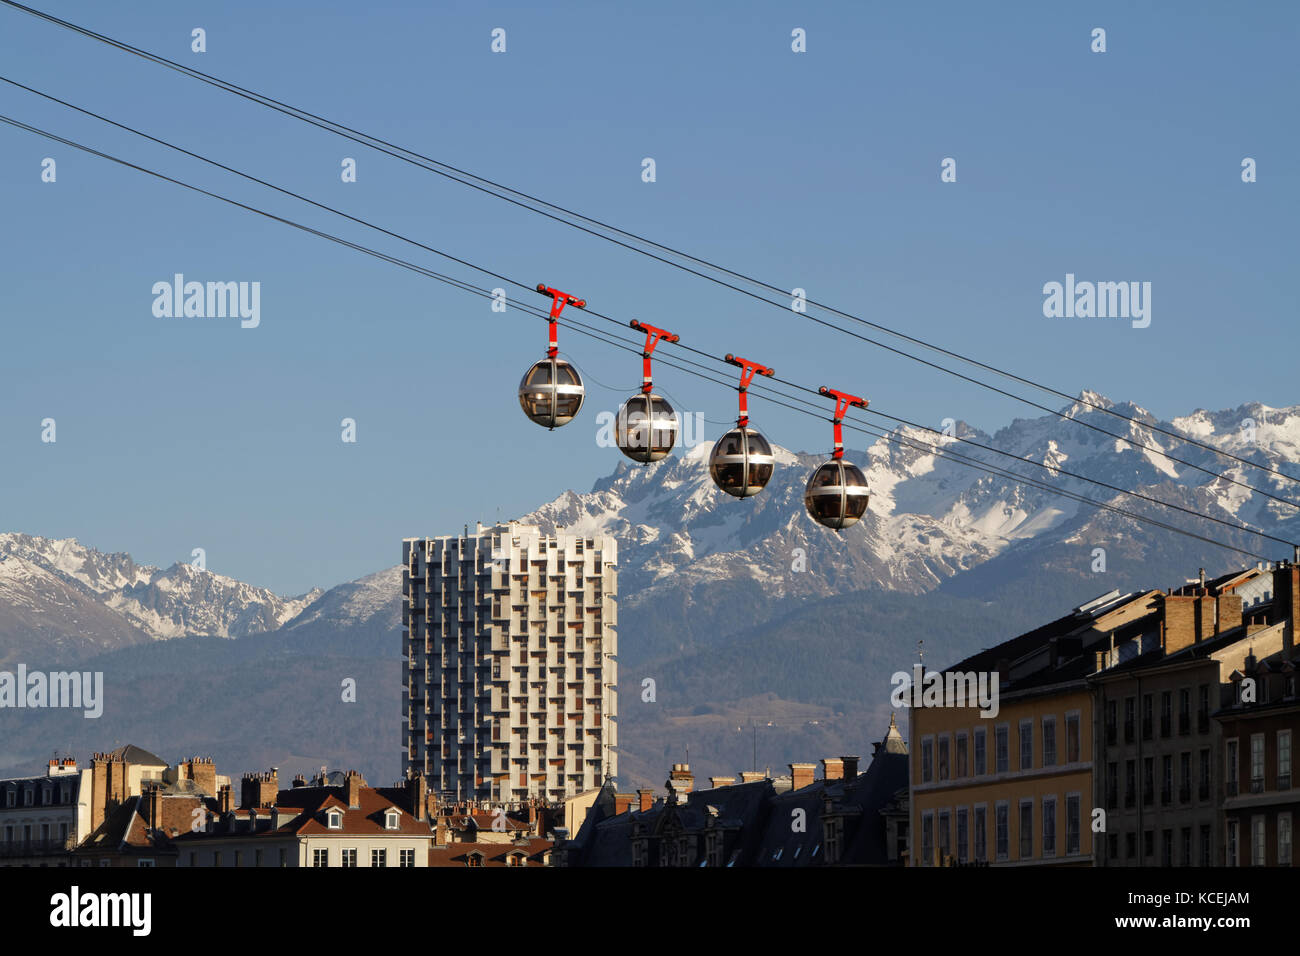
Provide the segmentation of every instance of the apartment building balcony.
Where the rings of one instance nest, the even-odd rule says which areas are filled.
[[[1289,773],[1279,773],[1277,776],[1277,790],[1282,791],[1291,789],[1291,774]]]
[[[1265,792],[1264,779],[1263,777],[1252,777],[1250,790],[1252,794],[1261,794]]]

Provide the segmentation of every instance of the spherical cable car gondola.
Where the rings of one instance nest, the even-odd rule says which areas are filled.
[[[577,368],[558,356],[557,337],[557,321],[566,304],[585,309],[586,301],[539,283],[536,290],[552,297],[549,330],[549,345],[545,359],[536,363],[524,374],[519,387],[519,400],[522,409],[529,419],[550,430],[566,424],[578,414],[585,397],[585,388]]]
[[[866,513],[869,500],[869,491],[865,476],[855,464],[843,460],[842,419],[849,406],[866,408],[866,400],[822,386],[819,393],[836,397],[836,411],[833,419],[834,427],[835,449],[831,458],[818,467],[810,477],[805,490],[805,505],[810,516],[820,524],[838,531],[857,523]]]
[[[628,457],[643,464],[662,460],[669,455],[677,440],[678,424],[676,413],[667,399],[653,392],[651,368],[651,355],[659,340],[678,342],[680,337],[665,330],[632,320],[630,327],[647,333],[646,345],[643,354],[643,384],[640,392],[627,400],[620,409],[615,422],[615,440],[621,451]]]
[[[714,446],[709,459],[710,473],[716,485],[724,492],[738,498],[752,497],[762,491],[772,476],[775,462],[770,445],[756,429],[750,428],[747,412],[747,389],[755,373],[771,377],[773,370],[753,362],[728,354],[725,358],[728,363],[739,366],[742,370],[739,392],[739,416],[736,428],[725,433]]]

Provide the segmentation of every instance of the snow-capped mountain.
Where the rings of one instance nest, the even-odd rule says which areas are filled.
[[[819,459],[777,448],[778,468],[769,486],[756,498],[736,502],[714,487],[707,470],[708,444],[650,466],[621,465],[586,494],[566,493],[523,519],[550,529],[612,534],[620,540],[622,601],[630,606],[703,583],[748,578],[769,597],[816,596],[872,586],[919,593],[1004,553],[1026,540],[1069,542],[1111,540],[1163,541],[1169,534],[1053,492],[1067,491],[1268,553],[1260,539],[1080,480],[1078,475],[1272,533],[1283,527],[1300,533],[1299,511],[1226,479],[1235,479],[1283,498],[1300,499],[1300,489],[1279,475],[1269,475],[1144,426],[1156,425],[1286,473],[1300,475],[1300,408],[1273,409],[1257,404],[1215,413],[1200,411],[1164,424],[1136,405],[1115,403],[1087,391],[1063,413],[1118,437],[1049,416],[1015,421],[991,436],[957,421],[948,436],[904,426],[850,458],[862,467],[873,493],[867,517],[840,534],[813,523],[802,506],[804,483]],[[958,455],[1029,478],[1045,487],[1033,487],[970,467]],[[1237,558],[1205,544],[1206,562]],[[978,445],[1008,451],[1021,461],[995,454]],[[1106,408],[1136,421],[1132,423],[1101,411]],[[1170,461],[1163,451],[1190,464]]]
[[[1162,424],[1143,409],[1086,391],[1063,413],[1095,429],[1049,416],[1016,420],[991,436],[958,422],[946,437],[906,426],[848,456],[863,468],[873,493],[867,517],[840,534],[813,523],[802,505],[803,486],[819,458],[776,448],[777,472],[762,495],[738,501],[715,489],[707,470],[708,444],[645,467],[623,462],[585,493],[567,492],[520,519],[553,530],[609,534],[620,540],[620,600],[629,611],[651,600],[696,627],[742,626],[760,621],[779,603],[873,588],[919,593],[956,580],[985,581],[1034,573],[1069,554],[1085,562],[1098,543],[1134,559],[1154,587],[1195,561],[1213,568],[1250,563],[1248,558],[1140,525],[1129,518],[1052,493],[1063,490],[1153,517],[1271,557],[1291,557],[1256,537],[1085,483],[1070,472],[1294,540],[1300,533],[1300,511],[1277,499],[1300,499],[1300,491],[1281,474],[1268,474],[1147,427],[1152,425],[1205,443],[1287,475],[1300,475],[1300,406],[1276,409],[1254,403],[1218,413],[1201,410]],[[400,568],[390,568],[331,589],[291,598],[180,563],[166,569],[137,566],[127,554],[104,554],[67,539],[58,540],[0,533],[0,660],[18,643],[91,650],[183,635],[238,637],[277,631],[301,643],[323,638],[346,643],[350,633],[387,642],[400,630]],[[956,454],[1019,474],[1047,487],[1034,487],[968,467]],[[1001,457],[957,438],[1005,450],[1020,460]],[[624,615],[624,635],[635,619]]]
[[[4,533],[0,535],[0,635],[37,629],[47,632],[52,639],[105,647],[187,635],[204,635],[232,638],[273,631],[297,616],[323,593],[318,589],[296,598],[284,598],[264,589],[182,563],[163,569],[138,565],[125,553],[105,554],[70,539],[52,539],[17,533]]]

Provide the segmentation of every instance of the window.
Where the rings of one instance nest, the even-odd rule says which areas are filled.
[[[1143,787],[1142,802],[1145,807],[1154,803],[1154,758],[1150,757],[1146,757],[1143,761]]]
[[[1265,866],[1265,818],[1261,816],[1254,816],[1251,821],[1252,835],[1252,866]]]
[[[929,783],[933,778],[932,766],[933,754],[933,739],[930,737],[924,737],[921,742],[921,777],[922,783]]]
[[[233,851],[233,867],[239,867],[242,865],[242,851],[237,849]]]
[[[1042,819],[1043,823],[1042,844],[1042,854],[1043,858],[1056,856],[1056,798],[1052,796],[1044,796],[1042,800]]]
[[[1135,859],[1137,854],[1136,845],[1136,832],[1129,832],[1125,834],[1125,846],[1126,858],[1130,860]]]
[[[1198,734],[1206,734],[1209,730],[1209,684],[1201,684],[1198,688],[1198,697],[1197,730]]]
[[[974,774],[978,776],[986,773],[986,732],[984,727],[975,728],[974,735]]]
[[[1124,807],[1129,808],[1135,807],[1136,802],[1136,760],[1130,759],[1125,762],[1125,792]]]
[[[1029,770],[1033,768],[1033,721],[1029,719],[1024,719],[1019,722],[1018,730],[1019,752],[1019,770]]]
[[[1153,733],[1153,698],[1151,694],[1145,694],[1142,700],[1142,740],[1148,740],[1152,739]]]
[[[389,830],[397,830],[399,827],[399,812],[391,809],[385,812],[385,827]]]
[[[399,866],[403,868],[411,867],[415,867],[415,853],[414,849],[401,849],[399,855]]]
[[[341,866],[355,868],[357,865],[357,850],[354,848],[346,848],[342,850],[342,857]]]
[[[1277,789],[1282,790],[1290,789],[1291,783],[1291,730],[1283,729],[1277,731]]]
[[[1179,803],[1190,803],[1191,795],[1191,752],[1182,752],[1180,756]]]
[[[1239,824],[1237,820],[1233,819],[1228,821],[1227,828],[1225,854],[1225,865],[1232,867],[1239,866],[1238,850]]]
[[[1153,857],[1155,852],[1154,830],[1147,829],[1143,833],[1143,857]]]
[[[341,829],[342,825],[342,813],[332,808],[327,814],[327,826],[331,829]]]
[[[286,849],[281,848],[278,852],[279,866],[283,868],[288,866],[288,854]]]
[[[1190,688],[1182,688],[1179,692],[1179,708],[1178,729],[1179,735],[1186,735],[1190,733],[1191,719],[1191,695]]]
[[[1072,855],[1080,853],[1081,825],[1080,815],[1081,811],[1080,794],[1067,794],[1066,805],[1066,855]]]
[[[1106,703],[1105,720],[1106,745],[1111,746],[1117,744],[1117,701],[1114,699],[1108,699]]]
[[[328,848],[318,848],[313,850],[313,867],[328,867]]]
[[[1238,792],[1239,775],[1238,742],[1235,738],[1225,741],[1225,790],[1228,797],[1236,796]]]
[[[1167,868],[1172,866],[1172,855],[1173,833],[1171,829],[1163,829],[1161,836],[1161,866]]]
[[[1173,704],[1172,691],[1163,691],[1161,697],[1160,736],[1165,739],[1170,736],[1172,732],[1172,718]]]
[[[934,837],[933,833],[934,825],[933,814],[929,812],[922,815],[922,831],[921,862],[922,866],[934,866]]]
[[[998,802],[995,807],[996,855],[998,860],[1007,860],[1009,853],[1009,805],[1005,802]]]
[[[1119,785],[1118,770],[1118,763],[1113,761],[1107,763],[1106,784],[1106,805],[1107,809],[1117,809],[1119,805],[1118,800]]]
[[[974,858],[976,862],[987,862],[987,817],[987,810],[985,805],[979,805],[974,808]]]
[[[1080,746],[1080,713],[1076,711],[1066,715],[1066,763],[1076,763],[1081,760]]]
[[[1124,737],[1125,743],[1130,743],[1134,742],[1135,736],[1135,723],[1136,703],[1134,697],[1127,697],[1125,701],[1125,712]]]
[[[1033,800],[1021,800],[1019,810],[1019,859],[1024,860],[1032,859],[1033,854]]]
[[[945,734],[939,737],[938,742],[938,756],[937,777],[940,781],[949,779],[949,749],[950,741],[949,736]]]
[[[1210,749],[1204,748],[1199,751],[1199,763],[1200,769],[1198,791],[1198,799],[1205,800],[1209,798],[1210,792]]]
[[[968,776],[968,738],[966,732],[959,732],[956,737],[955,759],[956,763],[955,772],[955,777],[962,778]]]
[[[964,807],[959,807],[956,812],[957,830],[957,859],[959,863],[968,863],[969,831],[968,809]]]
[[[941,865],[945,865],[950,859],[951,855],[950,834],[950,813],[946,810],[938,812],[938,843],[939,861]]]
[[[1004,724],[995,728],[995,773],[1005,773],[1009,768],[1009,726]]]
[[[1200,866],[1207,867],[1212,865],[1211,854],[1211,827],[1203,824],[1200,828]]]
[[[1277,839],[1278,843],[1277,866],[1292,865],[1292,818],[1290,813],[1280,813],[1277,818]]]
[[[1252,734],[1250,742],[1251,793],[1261,793],[1264,789],[1264,734]]]
[[[1057,762],[1056,733],[1056,721],[1054,716],[1045,716],[1042,720],[1042,731],[1043,735],[1042,744],[1042,765],[1046,767],[1055,766]],[[1115,701],[1110,701],[1112,707]]]
[[[140,858],[137,862],[137,868],[155,868],[155,861],[151,858]]]
[[[382,868],[387,866],[386,859],[386,849],[376,848],[371,850],[371,867],[377,867]]]
[[[1173,756],[1167,754],[1162,757],[1161,764],[1162,771],[1161,798],[1161,806],[1169,806],[1172,801],[1173,777]]]

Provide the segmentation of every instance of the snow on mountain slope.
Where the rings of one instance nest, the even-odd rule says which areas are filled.
[[[1200,410],[1163,424],[1138,406],[1084,391],[1063,413],[1095,427],[1083,428],[1050,415],[1014,421],[990,436],[959,421],[956,436],[1009,451],[1019,462],[926,430],[904,427],[847,456],[863,468],[873,493],[869,513],[859,524],[839,534],[810,521],[802,504],[804,484],[820,458],[776,447],[777,469],[768,487],[756,498],[736,501],[715,488],[707,471],[708,443],[646,467],[622,461],[586,493],[567,491],[520,519],[550,530],[612,535],[620,541],[620,599],[629,610],[657,596],[676,595],[688,612],[695,588],[740,586],[769,600],[816,597],[873,587],[921,593],[987,562],[1012,558],[1021,548],[1120,536],[1138,548],[1157,547],[1163,533],[1056,494],[971,468],[949,456],[956,452],[1043,483],[1223,538],[1226,530],[1080,481],[1069,471],[1294,539],[1300,532],[1298,510],[1217,476],[1223,474],[1285,498],[1296,497],[1291,483],[1147,427],[1152,425],[1203,441],[1285,474],[1300,475],[1300,406],[1277,409],[1254,403],[1218,412]],[[39,638],[51,645],[118,644],[190,634],[236,637],[279,630],[302,636],[393,633],[400,629],[400,568],[390,568],[331,589],[291,598],[180,563],[164,570],[136,565],[127,554],[103,554],[74,541],[0,533],[0,650]],[[1227,534],[1235,543],[1263,547],[1256,537]],[[1188,464],[1170,461],[1161,451],[1183,458]]]
[[[74,539],[51,539],[17,533],[0,533],[0,607],[44,609],[52,625],[68,594],[77,594],[79,603],[92,602],[119,618],[122,627],[159,639],[187,635],[204,635],[231,638],[276,630],[320,596],[319,589],[295,598],[284,598],[264,589],[185,564],[176,564],[166,569],[136,565],[127,553],[105,554],[80,544]],[[76,620],[67,621],[71,633],[77,633]]]

